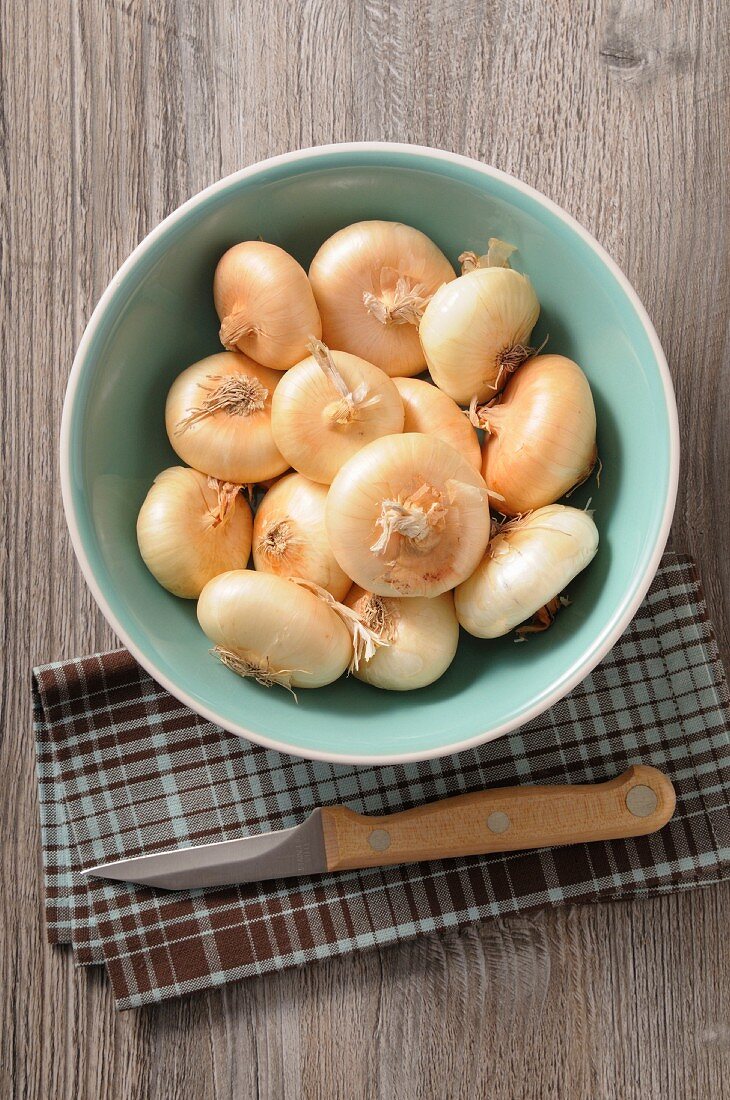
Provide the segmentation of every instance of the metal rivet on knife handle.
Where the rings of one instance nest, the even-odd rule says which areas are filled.
[[[368,843],[372,849],[379,852],[387,850],[391,842],[390,834],[385,830],[381,829],[376,829],[371,832],[368,838]]]
[[[509,828],[511,823],[507,814],[501,811],[494,811],[487,819],[487,825],[491,832],[498,834],[504,833]]]
[[[658,796],[651,787],[640,784],[632,787],[627,793],[626,798],[626,805],[631,814],[637,817],[646,817],[652,814],[656,809],[658,802]]]

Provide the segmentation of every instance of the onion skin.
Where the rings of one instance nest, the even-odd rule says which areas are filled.
[[[596,415],[589,383],[581,368],[570,359],[559,355],[540,355],[525,362],[510,379],[498,404],[483,411],[489,428],[483,446],[482,474],[490,490],[500,497],[492,497],[495,508],[509,516],[519,515],[555,502],[589,475],[596,461]]]
[[[220,573],[247,565],[251,549],[252,523],[251,509],[240,492],[236,495],[222,520],[217,513],[219,505],[217,490],[208,484],[208,478],[197,471],[182,467],[171,467],[158,474],[143,503],[137,519],[137,536],[141,557],[159,584],[178,597],[196,600],[207,582]]]
[[[416,433],[380,438],[363,449],[342,467],[332,484],[327,500],[326,523],[331,546],[342,569],[362,588],[382,596],[435,596],[455,586],[471,574],[481,560],[489,538],[490,522],[487,492],[482,478],[456,450],[442,440]],[[444,511],[440,520],[420,542],[398,532],[391,534],[382,553],[373,548],[386,531],[381,521],[389,500],[408,504],[409,513],[424,519],[424,510],[440,504]],[[411,496],[425,492],[415,510]]]
[[[424,687],[436,681],[450,666],[456,654],[459,636],[459,626],[455,613],[452,593],[446,592],[432,598],[418,597],[408,598],[374,597],[382,603],[386,619],[384,635],[389,644],[378,647],[370,660],[361,661],[358,669],[352,673],[355,677],[375,687],[387,690],[406,691]],[[354,584],[345,602],[367,621],[367,609],[374,596]]]
[[[331,356],[348,389],[353,392],[363,385],[368,395],[364,404],[348,423],[332,422],[327,413],[328,408],[337,402],[339,394],[314,357],[310,356],[285,374],[276,390],[272,404],[272,427],[275,441],[288,464],[311,480],[326,484],[330,483],[342,465],[366,444],[379,437],[402,431],[404,414],[402,401],[392,380],[374,365],[346,352],[332,351]],[[371,397],[378,400],[372,404],[366,404]]]
[[[482,459],[478,436],[467,418],[453,400],[435,386],[420,379],[394,377],[393,381],[402,399],[405,412],[404,433],[416,432],[437,437],[454,447],[476,470],[481,470]]]
[[[283,458],[275,444],[271,427],[271,410],[272,396],[283,375],[258,364],[240,353],[224,352],[206,358],[190,366],[177,377],[168,394],[165,411],[166,429],[171,445],[182,460],[194,468],[223,481],[245,484],[261,481],[277,476],[289,468],[289,463]],[[216,411],[185,427],[185,421],[192,411],[200,407],[221,382],[228,379],[245,380],[261,390],[263,407],[237,413],[223,410]]]
[[[419,334],[426,361],[434,383],[460,405],[468,405],[474,396],[481,402],[492,399],[505,384],[513,367],[530,353],[526,349],[540,310],[538,299],[528,278],[508,267],[478,268],[440,288],[433,296],[424,313],[419,330]]]
[[[279,479],[261,501],[256,514],[253,530],[253,556],[256,569],[287,578],[300,578],[311,581],[330,592],[336,601],[341,601],[350,589],[352,582],[339,566],[329,544],[324,519],[328,489],[325,485],[313,482],[296,472]]]
[[[508,524],[494,536],[480,565],[469,578],[457,587],[454,594],[457,618],[464,629],[478,638],[496,638],[509,633],[564,591],[565,587],[589,564],[597,551],[599,538],[595,523],[588,512],[554,503]]]
[[[334,681],[348,668],[352,655],[352,644],[349,632],[337,613],[314,595],[290,581],[273,575],[249,570],[237,570],[221,574],[204,587],[198,603],[198,620],[206,636],[216,645],[261,666],[290,673],[290,686],[306,688],[321,687]]]
[[[400,223],[383,221],[365,221],[348,226],[333,235],[322,245],[311,263],[309,275],[322,320],[323,339],[330,347],[350,352],[373,363],[390,376],[414,376],[424,371],[425,359],[419,342],[417,326],[412,323],[382,323],[366,306],[363,295],[372,294],[389,307],[394,301],[395,286],[399,277],[420,290],[419,297],[426,302],[443,283],[456,279],[453,267],[438,247],[418,229]]]
[[[310,283],[305,271],[294,258],[278,246],[260,241],[246,241],[231,247],[221,258],[215,271],[213,291],[216,310],[221,321],[221,341],[229,351],[238,350],[263,366],[280,371],[288,369],[307,355],[307,340],[312,336],[321,337],[321,322]]]

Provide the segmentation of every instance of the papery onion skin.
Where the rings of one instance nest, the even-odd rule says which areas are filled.
[[[481,476],[453,447],[439,439],[415,433],[385,437],[368,445],[343,466],[332,484],[327,500],[326,523],[332,549],[342,569],[361,587],[376,594],[388,596],[436,596],[466,579],[481,560],[489,538],[490,522],[487,491]],[[423,520],[425,512],[440,507],[444,512],[420,542],[395,531],[381,553],[372,549],[387,532],[381,520],[390,507],[389,501],[399,502],[413,516]],[[425,492],[415,506],[412,497]]]
[[[313,356],[308,357],[285,374],[276,390],[272,405],[272,428],[277,445],[288,463],[311,480],[328,485],[344,462],[374,438],[402,431],[404,414],[402,401],[391,379],[371,363],[345,352],[332,351],[331,356],[348,389],[354,391],[361,386],[365,387],[367,395],[365,402],[348,423],[333,422],[326,411],[338,401],[340,395]]]
[[[541,608],[564,591],[566,587],[592,560],[597,550],[599,539],[597,528],[590,513],[554,503],[506,525],[492,540],[480,565],[469,578],[457,587],[454,594],[456,614],[461,625],[472,635],[482,638],[499,638],[527,620]]]
[[[581,368],[567,357],[552,354],[534,357],[523,364],[509,382],[498,404],[484,411],[489,430],[484,439],[482,473],[490,490],[497,495],[492,500],[498,510],[509,516],[519,515],[554,502],[589,475],[596,461],[596,414],[589,383]]]
[[[215,306],[221,322],[221,341],[228,350],[238,350],[258,363],[275,370],[284,371],[306,356],[308,339],[312,336],[321,337],[321,321],[307,273],[294,258],[278,246],[262,241],[245,241],[230,248],[221,258],[216,269],[213,286]]]
[[[297,473],[292,473],[277,481],[260,503],[255,517],[253,535],[253,556],[256,569],[288,578],[300,578],[311,581],[330,592],[340,602],[350,589],[352,582],[342,570],[332,552],[326,532],[324,517],[328,488],[324,485],[312,481]]]
[[[480,402],[493,398],[504,385],[517,363],[528,355],[527,346],[539,314],[539,302],[529,279],[512,268],[477,268],[444,286],[434,294],[424,313],[419,330],[420,339],[431,376],[435,384],[459,404],[467,406],[475,395]]]
[[[435,386],[420,379],[408,378],[394,378],[393,381],[399,391],[405,410],[403,433],[416,432],[437,437],[450,444],[477,470],[481,470],[482,459],[478,436],[470,422],[453,400]]]
[[[349,632],[337,613],[315,595],[286,579],[252,570],[236,570],[218,576],[203,588],[198,604],[198,620],[206,636],[217,646],[274,673],[287,672],[292,687],[317,688],[333,682],[348,668],[352,655],[352,644]]]
[[[271,408],[272,396],[282,376],[239,353],[223,352],[204,359],[190,366],[177,377],[168,394],[165,412],[167,434],[172,446],[181,459],[193,467],[220,480],[244,484],[266,480],[284,472],[290,467],[275,445],[271,425]],[[188,423],[195,409],[200,409],[222,383],[231,379],[252,387],[253,402],[250,412],[242,407],[241,412],[219,410]]]
[[[151,573],[161,585],[176,596],[189,599],[197,599],[205,584],[220,573],[245,566],[250,556],[252,532],[252,517],[250,507],[240,492],[234,496],[221,519],[217,489],[210,485],[208,477],[195,470],[182,467],[171,467],[158,474],[143,503],[137,519],[137,538],[141,555]]]
[[[385,690],[406,691],[425,687],[440,678],[452,663],[458,646],[459,628],[455,613],[452,593],[446,592],[432,598],[421,597],[399,598],[374,596],[354,584],[345,602],[368,623],[368,610],[373,600],[380,601],[384,612],[385,621],[383,634],[388,644],[378,647],[371,658],[362,662],[353,674],[360,680]]]
[[[412,376],[423,372],[425,361],[419,341],[417,326],[412,323],[382,323],[365,304],[364,295],[370,294],[387,306],[394,302],[394,295],[399,277],[418,290],[418,298],[426,302],[440,286],[456,278],[452,265],[437,246],[419,230],[397,222],[365,221],[348,226],[333,235],[320,248],[310,266],[309,275],[322,319],[323,339],[331,347],[352,353],[373,363],[389,375]]]

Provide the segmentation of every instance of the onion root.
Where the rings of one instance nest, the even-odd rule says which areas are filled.
[[[298,702],[296,694],[291,683],[291,678],[296,670],[276,670],[266,662],[258,662],[217,645],[209,652],[215,657],[227,668],[243,678],[252,678],[262,686],[269,687],[276,685],[283,687],[293,695],[294,699]]]
[[[262,536],[257,545],[257,549],[265,556],[275,558],[283,556],[289,548],[300,541],[293,535],[291,527],[287,520],[281,520],[271,525]]]
[[[175,434],[179,435],[198,422],[218,412],[225,412],[230,415],[239,416],[247,416],[263,410],[268,396],[268,391],[258,379],[244,375],[234,375],[228,376],[210,375],[208,379],[212,382],[218,381],[219,385],[206,391],[207,395],[199,407],[192,408],[188,414],[177,423]]]

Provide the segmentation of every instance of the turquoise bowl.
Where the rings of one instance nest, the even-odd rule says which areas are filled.
[[[674,396],[666,361],[651,323],[627,280],[593,238],[552,202],[505,173],[453,154],[404,144],[362,143],[298,151],[251,166],[206,189],[169,216],[132,253],[102,296],[81,342],[68,384],[61,434],[61,468],[64,505],[74,548],[95,598],[114,631],[146,670],[184,704],[235,734],[296,756],[359,764],[390,764],[449,754],[495,738],[525,723],[569,692],[610,649],[632,618],[656,571],[669,530],[676,492],[679,447]],[[591,494],[602,543],[595,561],[569,588],[573,602],[548,632],[516,646],[511,639],[480,641],[464,634],[452,668],[432,687],[409,693],[386,693],[349,678],[317,691],[300,690],[298,704],[284,691],[241,680],[209,656],[209,644],[197,625],[194,602],[175,598],[157,585],[139,557],[135,536],[136,514],[156,473],[178,461],[165,435],[163,413],[167,388],[183,367],[219,349],[211,288],[216,260],[234,242],[260,236],[291,251],[306,268],[322,240],[347,223],[373,218],[404,221],[425,231],[454,262],[463,248],[482,250],[492,234],[517,245],[517,266],[530,275],[542,306],[535,342],[549,334],[549,349],[574,358],[588,374],[596,402],[603,473],[600,487],[586,486],[570,500],[581,507]],[[563,734],[569,741],[581,737],[578,727]]]

